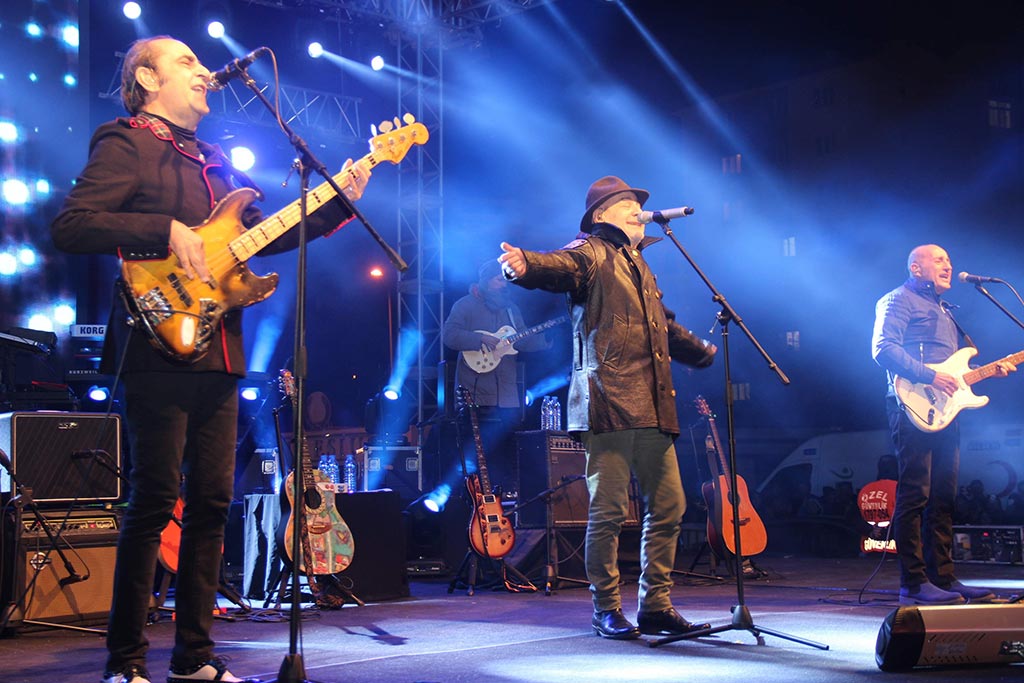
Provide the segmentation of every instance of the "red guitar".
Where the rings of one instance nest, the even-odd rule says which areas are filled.
[[[477,459],[477,473],[466,477],[466,484],[474,507],[468,530],[470,545],[477,554],[485,558],[500,559],[511,551],[515,542],[515,533],[510,522],[504,515],[500,499],[492,493],[476,412],[469,390],[461,386],[458,389],[460,402],[469,409]]]
[[[721,473],[715,481],[704,483],[702,490],[708,509],[707,535],[709,543],[718,556],[724,557],[726,552],[736,554],[736,547],[733,524],[734,516],[738,518],[740,543],[745,558],[763,552],[767,544],[767,539],[765,526],[750,502],[746,482],[737,474],[735,493],[731,488],[730,469],[719,439],[714,417],[705,399],[699,395],[694,401],[699,414],[707,418],[709,429],[718,458]]]

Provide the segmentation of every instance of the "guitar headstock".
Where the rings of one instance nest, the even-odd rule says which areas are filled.
[[[426,143],[429,138],[428,130],[422,123],[416,122],[414,117],[407,113],[403,118],[406,125],[402,125],[397,117],[392,121],[384,121],[379,126],[373,126],[371,130],[374,136],[369,142],[371,153],[376,157],[397,164],[404,158],[413,145],[421,145]]]
[[[708,418],[713,418],[714,416],[703,396],[699,395],[694,400],[695,406],[699,415]]]
[[[456,390],[457,405],[461,413],[465,408],[475,409],[476,407],[471,391],[466,387],[460,384]]]
[[[289,399],[294,407],[297,399],[296,388],[296,384],[294,376],[288,369],[281,369],[279,373],[278,384],[283,395]]]

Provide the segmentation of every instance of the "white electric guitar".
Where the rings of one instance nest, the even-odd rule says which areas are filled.
[[[935,370],[957,377],[959,387],[952,396],[929,384],[915,383],[901,377],[895,377],[894,384],[897,398],[905,413],[917,428],[926,432],[938,432],[948,426],[962,409],[975,409],[988,405],[988,396],[979,396],[973,393],[971,386],[980,381],[996,375],[998,362],[1006,361],[1018,365],[1024,361],[1024,350],[973,370],[969,366],[969,360],[978,353],[974,347],[964,347],[955,352],[945,362],[925,365]]]
[[[518,333],[510,324],[503,326],[495,332],[483,330],[474,331],[494,337],[500,340],[492,351],[485,346],[481,346],[480,350],[471,350],[461,352],[466,363],[471,369],[480,374],[484,374],[492,371],[498,366],[504,356],[519,354],[512,344],[526,337],[543,331],[568,320],[568,316],[560,316]]]

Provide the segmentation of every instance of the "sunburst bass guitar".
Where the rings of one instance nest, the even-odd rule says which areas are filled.
[[[135,326],[143,331],[156,349],[173,361],[190,363],[198,361],[208,352],[217,324],[227,312],[263,301],[275,291],[278,281],[276,272],[257,277],[245,263],[270,243],[300,222],[299,199],[247,230],[241,223],[241,214],[256,198],[256,192],[248,187],[231,191],[218,203],[207,220],[193,230],[203,239],[207,266],[212,276],[210,282],[188,279],[175,256],[145,260],[122,260],[120,282],[128,310]],[[372,168],[384,160],[397,165],[414,145],[423,145],[430,137],[425,126],[406,114],[406,125],[381,125],[383,132],[369,141],[371,151],[352,165]],[[327,182],[308,192],[308,211],[312,213],[336,197],[335,191]],[[343,190],[353,182],[352,167],[340,172],[332,178]]]

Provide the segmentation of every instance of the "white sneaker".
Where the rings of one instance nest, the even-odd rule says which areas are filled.
[[[215,657],[188,670],[176,670],[172,667],[168,672],[167,683],[193,683],[199,681],[215,681],[221,683],[261,683],[259,679],[251,678],[240,678],[235,676],[228,671],[224,662],[221,658]]]

